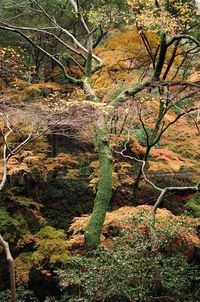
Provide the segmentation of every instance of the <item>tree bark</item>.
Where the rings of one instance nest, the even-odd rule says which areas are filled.
[[[142,167],[140,167],[139,171],[134,184],[133,191],[134,200],[137,204],[139,201],[139,187],[141,179],[143,174],[142,169]],[[151,152],[151,147],[149,147],[151,146],[147,147],[145,155],[143,160],[147,163],[149,158],[150,150]]]
[[[86,249],[91,250],[97,248],[100,243],[101,232],[105,218],[109,205],[112,193],[112,152],[109,146],[109,143],[107,137],[107,128],[100,129],[99,126],[96,130],[97,134],[97,141],[99,160],[100,171],[98,187],[96,196],[94,201],[94,205],[90,220],[85,232],[85,239]]]
[[[11,295],[11,302],[16,302],[16,289],[15,274],[15,270],[14,261],[10,251],[9,245],[3,238],[0,233],[0,244],[3,248],[6,255],[6,258],[9,266],[10,276]]]
[[[155,70],[153,77],[153,80],[158,81],[160,80],[160,76],[164,65],[167,49],[166,34],[162,32],[161,34],[160,43],[160,51],[158,59]]]

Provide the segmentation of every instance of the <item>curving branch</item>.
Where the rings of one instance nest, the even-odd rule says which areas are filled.
[[[128,131],[128,138],[126,142],[125,141],[123,150],[119,151],[113,150],[114,153],[119,154],[125,158],[126,158],[136,161],[136,162],[141,164],[141,168],[144,179],[144,180],[157,190],[161,192],[163,190],[157,186],[152,182],[150,181],[146,175],[145,170],[146,165],[146,161],[145,160],[141,160],[133,156],[131,156],[124,153],[127,151],[128,151],[127,146],[129,144],[130,140],[130,131]]]
[[[51,32],[46,29],[32,27],[13,25],[0,21],[0,26],[4,26],[5,27],[19,30],[30,31],[41,33],[51,36],[57,40],[60,43],[64,46],[69,50],[84,58],[85,60],[86,58],[87,57],[83,55],[83,54],[73,47],[69,45],[61,39],[55,34]],[[54,29],[56,28],[55,26]]]
[[[156,232],[156,225],[155,227],[156,219],[156,213],[159,206],[163,200],[167,192],[172,192],[177,191],[184,192],[182,191],[191,192],[199,192],[200,190],[200,182],[196,185],[195,186],[175,187],[172,186],[163,188],[156,186],[153,182],[149,180],[145,173],[146,160],[140,160],[132,156],[126,155],[127,154],[123,153],[127,151],[127,144],[129,143],[130,139],[130,133],[128,130],[128,138],[124,145],[124,149],[122,151],[118,152],[119,151],[114,151],[114,152],[119,154],[126,158],[132,159],[137,162],[141,163],[141,171],[143,175],[145,181],[151,185],[154,189],[159,192],[159,195],[151,211],[151,217],[152,219],[150,227],[151,250],[152,254],[154,254],[158,249],[159,248],[157,235]],[[154,269],[154,278],[155,286],[156,288],[161,286],[161,283],[160,270],[156,263]]]
[[[200,81],[195,82],[183,81],[178,81],[180,80],[174,81],[164,81],[160,80],[156,81],[152,79],[148,81],[134,85],[130,88],[124,89],[116,98],[111,101],[109,105],[115,107],[115,108],[119,107],[122,103],[124,103],[128,96],[129,97],[133,97],[140,92],[147,88],[153,88],[172,87],[178,86],[200,88]]]
[[[196,192],[200,192],[200,182],[199,182],[194,186],[187,186],[183,187],[175,186],[167,187],[163,188],[159,187],[156,185],[151,181],[150,181],[146,175],[145,171],[146,161],[144,160],[137,159],[136,157],[125,154],[126,150],[127,152],[127,146],[130,141],[130,130],[128,133],[128,138],[124,145],[124,149],[120,151],[113,151],[117,154],[119,154],[125,158],[131,159],[139,163],[141,163],[141,170],[145,181],[149,184],[160,193],[151,211],[152,219],[152,227],[155,231],[156,212],[163,199],[167,192],[178,191],[182,192],[185,191]]]
[[[76,13],[79,17],[84,30],[85,30],[86,34],[90,35],[91,33],[91,32],[88,27],[82,14],[80,8],[79,1],[77,0],[77,4],[74,0],[69,0],[69,1],[74,9]]]
[[[59,66],[63,73],[65,77],[70,83],[74,83],[80,85],[82,85],[83,81],[79,79],[74,78],[69,75],[68,74],[65,69],[64,65],[54,56],[41,47],[36,43],[29,37],[25,34],[19,30],[14,28],[0,25],[0,29],[1,29],[17,33],[23,37],[26,40],[35,48],[36,48],[46,55],[46,56],[52,60]]]
[[[182,34],[184,35],[180,35],[172,38],[171,41],[170,40],[167,44],[167,47],[171,46],[172,44],[178,40],[186,39],[194,43],[199,47],[200,47],[200,41],[193,37],[193,36],[186,34]]]
[[[7,129],[7,133],[5,135],[2,130],[0,134],[3,139],[3,176],[0,185],[0,193],[4,187],[7,180],[7,167],[9,158],[13,155],[13,154],[9,147],[8,146],[8,138],[12,131],[7,115],[3,115],[5,116],[5,121]],[[11,302],[16,302],[16,291],[15,272],[14,261],[10,250],[9,245],[3,238],[1,234],[0,235],[0,245],[2,246],[5,253],[9,268],[10,274],[11,297]],[[8,156],[7,154],[8,151]]]
[[[86,48],[77,40],[75,36],[66,29],[59,25],[55,19],[56,18],[51,17],[47,12],[38,2],[34,0],[29,0],[36,5],[47,18],[53,24],[70,38],[76,46],[82,50],[87,54],[88,52],[87,48]],[[101,65],[102,61],[100,58],[93,54],[93,58],[99,63],[100,63]],[[75,1],[70,1],[71,5],[73,3],[73,8],[76,9],[76,3],[74,2]],[[76,13],[76,10],[75,11]]]

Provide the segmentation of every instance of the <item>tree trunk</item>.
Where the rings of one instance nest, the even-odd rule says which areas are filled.
[[[57,135],[53,134],[52,133],[50,137],[51,143],[51,155],[52,157],[56,157],[57,153]]]
[[[139,201],[139,187],[143,173],[142,172],[142,167],[140,167],[139,171],[136,178],[133,189],[133,194],[134,202],[138,203]],[[148,161],[149,156],[151,149],[151,147],[147,147],[145,155],[143,160],[147,163]]]
[[[6,258],[9,266],[10,276],[11,294],[11,302],[16,302],[16,289],[15,276],[15,272],[14,261],[10,251],[9,244],[5,241],[1,235],[0,236],[0,244],[3,248],[6,255]]]
[[[97,130],[97,141],[99,160],[99,168],[100,170],[98,187],[96,196],[94,201],[94,205],[91,217],[88,225],[85,232],[85,243],[88,250],[95,249],[100,244],[100,240],[101,232],[105,218],[109,205],[112,193],[112,152],[109,146],[109,143],[107,137],[107,129],[105,128],[102,129],[98,127]]]
[[[159,250],[159,242],[157,237],[156,228],[156,212],[158,207],[162,201],[167,191],[167,188],[161,190],[160,194],[158,198],[151,211],[152,221],[152,223],[150,227],[150,231],[151,247],[151,252],[155,257]],[[161,270],[158,264],[155,261],[153,273],[154,283],[154,292],[155,296],[160,296],[162,288],[162,281],[161,274]]]
[[[159,81],[162,70],[164,65],[167,49],[166,34],[163,32],[161,32],[160,43],[160,51],[158,60],[156,66],[155,71],[153,76],[153,80]]]
[[[148,143],[147,148],[143,159],[146,163],[147,164],[152,147],[156,144],[158,135],[159,135],[159,131],[161,127],[161,123],[166,112],[165,109],[165,105],[162,100],[160,102],[158,115],[155,126],[153,130],[153,132],[149,140],[149,145]],[[139,186],[141,181],[142,173],[142,168],[140,168],[134,184],[133,193],[134,198],[134,202],[138,203],[139,201]]]
[[[142,175],[142,169],[140,168],[138,173],[134,184],[132,194],[133,192],[133,201],[134,205],[137,204],[138,204],[139,200],[139,187]]]

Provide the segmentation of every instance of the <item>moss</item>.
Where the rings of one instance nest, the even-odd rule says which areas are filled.
[[[38,233],[34,235],[30,234],[24,238],[24,242],[25,246],[28,243],[33,242],[33,251],[23,252],[15,259],[17,280],[18,284],[26,284],[29,280],[31,270],[36,270],[46,275],[50,273],[52,269],[58,264],[66,264],[69,259],[69,253],[67,249],[67,243],[66,243],[64,231],[60,229],[56,229],[50,226],[46,226],[41,229]]]
[[[4,209],[0,209],[0,228],[1,232],[3,235],[5,240],[9,240],[10,243],[17,242],[20,237],[25,235],[28,231],[28,226],[25,219],[22,214],[17,214],[13,217],[11,217],[9,213]]]
[[[194,217],[198,217],[199,219],[200,215],[200,193],[196,194],[193,198],[188,201],[187,206],[189,209],[189,210]]]
[[[100,166],[100,170],[98,187],[96,197],[94,201],[94,205],[92,215],[85,233],[85,240],[87,249],[92,249],[97,247],[100,243],[100,236],[103,225],[108,208],[112,192],[112,153],[107,141],[102,138],[102,133],[98,137],[99,160]]]
[[[31,207],[35,209],[38,209],[42,207],[42,205],[34,200],[33,199],[22,196],[14,196],[13,194],[12,199],[12,200],[20,206],[24,208],[29,208]]]
[[[30,91],[27,95],[26,101],[27,100],[29,102],[30,102],[39,98],[39,95],[37,91]]]
[[[117,88],[115,88],[113,93],[111,95],[111,100],[113,100],[113,101],[121,97],[121,94],[132,86],[129,84],[130,85],[122,83],[118,85]]]
[[[111,100],[110,105],[116,108],[117,107],[122,103],[123,103],[127,96],[133,96],[144,89],[149,86],[150,82],[143,82],[145,83],[130,85],[132,84],[126,85],[128,84],[121,84],[117,89],[116,88],[114,93],[111,97]]]

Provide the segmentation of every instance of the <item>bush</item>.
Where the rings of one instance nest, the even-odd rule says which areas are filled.
[[[32,291],[23,287],[19,287],[17,290],[17,302],[39,302],[39,300],[37,299]],[[0,292],[0,301],[2,302],[6,302],[10,301],[11,293],[10,295],[10,290],[5,290],[7,291]]]
[[[60,284],[65,293],[65,301],[75,302],[80,301],[95,302],[99,301],[116,302],[127,302],[132,301],[136,302],[155,301],[162,299],[162,301],[172,301],[176,302],[187,301],[191,301],[195,302],[199,292],[197,284],[200,276],[196,267],[188,263],[187,259],[179,253],[173,253],[170,249],[169,245],[173,236],[172,232],[168,233],[164,233],[162,239],[158,233],[159,242],[159,246],[156,252],[152,252],[151,247],[151,240],[145,230],[139,232],[133,228],[122,230],[121,236],[114,240],[114,244],[112,248],[100,248],[91,254],[83,256],[76,255],[71,258],[65,270],[58,270],[58,276],[60,280]],[[156,270],[159,271],[161,286],[157,292],[155,289],[156,282],[155,275]]]
[[[20,253],[18,257],[15,259],[16,271],[16,280],[18,284],[28,284],[30,278],[30,274],[31,270],[36,270],[40,272],[45,276],[51,277],[51,272],[54,268],[67,262],[69,255],[66,245],[65,235],[63,230],[57,230],[50,226],[45,226],[36,234],[27,236],[27,238],[24,238],[25,243],[33,240],[34,251],[24,252]]]
[[[195,196],[188,201],[187,206],[189,209],[189,211],[193,216],[198,218],[199,216],[200,218],[200,195],[198,192]]]

